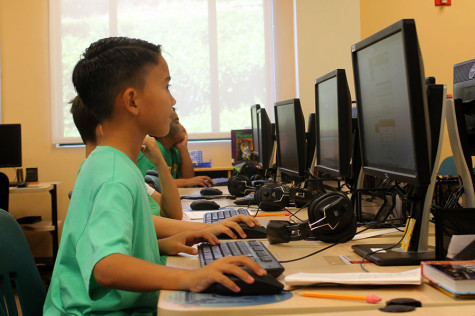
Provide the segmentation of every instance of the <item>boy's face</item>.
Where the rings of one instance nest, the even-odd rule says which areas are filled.
[[[167,63],[161,55],[159,57],[159,64],[150,66],[151,68],[145,79],[145,85],[143,90],[140,95],[140,100],[143,108],[141,125],[142,124],[147,134],[156,136],[157,137],[162,137],[168,135],[172,115],[175,113],[172,108],[176,101],[170,93],[169,88],[170,76]]]

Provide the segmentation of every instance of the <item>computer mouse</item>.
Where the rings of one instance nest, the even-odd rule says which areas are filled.
[[[200,190],[201,195],[205,196],[214,195],[222,195],[223,192],[221,190],[214,187],[207,187]]]
[[[190,204],[190,208],[193,210],[216,210],[220,208],[220,205],[213,201],[209,200],[196,200]]]
[[[267,238],[267,232],[265,227],[263,226],[257,226],[251,227],[246,224],[247,223],[241,222],[240,221],[239,225],[243,230],[247,237],[246,239],[258,239],[263,238],[263,239]],[[223,233],[224,234],[217,235],[218,239],[228,239],[232,238]],[[233,230],[239,239],[242,239],[240,235],[235,231]]]
[[[254,279],[253,283],[249,284],[245,282],[236,276],[227,274],[225,275],[229,278],[240,288],[240,291],[236,293],[232,291],[223,285],[219,283],[215,283],[210,286],[203,292],[208,293],[212,293],[222,295],[244,296],[251,295],[271,295],[280,294],[282,291],[284,286],[274,277],[268,274],[261,276],[259,276],[252,271],[246,270]]]

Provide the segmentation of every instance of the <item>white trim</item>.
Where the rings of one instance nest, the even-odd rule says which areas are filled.
[[[295,64],[295,74],[296,94],[296,98],[299,98],[299,76],[298,45],[298,40],[297,19],[297,0],[293,0],[293,7],[294,37],[294,44]]]
[[[49,67],[50,71],[50,95],[52,122],[52,140],[53,144],[58,144],[64,141],[63,133],[64,129],[64,124],[63,109],[57,105],[62,105],[62,63],[57,61],[61,61],[61,21],[60,15],[61,7],[61,0],[49,0],[49,49],[50,63]]]

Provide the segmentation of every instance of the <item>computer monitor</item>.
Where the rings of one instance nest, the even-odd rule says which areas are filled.
[[[454,65],[454,86],[453,84],[455,112],[459,136],[465,162],[469,170],[473,182],[475,182],[475,175],[473,166],[472,157],[475,156],[475,59],[471,59]]]
[[[21,134],[21,124],[0,124],[0,168],[11,167],[22,167],[22,157]]]
[[[333,176],[345,178],[351,176],[351,170],[350,166],[352,149],[352,110],[351,97],[346,77],[346,73],[344,69],[337,69],[315,80],[315,110],[317,115],[316,130],[317,142],[317,171]]]
[[[275,103],[275,116],[276,128],[277,150],[277,164],[280,171],[284,174],[296,179],[304,177],[306,169],[306,143],[304,119],[299,99],[290,99],[292,100],[283,101]]]
[[[411,238],[406,239],[407,247],[389,249],[384,251],[374,252],[375,249],[383,249],[394,245],[358,245],[352,246],[355,252],[380,265],[410,265],[417,264],[422,260],[430,260],[435,258],[435,252],[428,245],[428,231],[429,215],[435,178],[430,157],[431,149],[430,130],[423,64],[418,42],[415,21],[407,18],[394,24],[352,46],[352,58],[354,74],[363,170],[365,174],[402,182],[408,185],[408,199],[411,203],[411,223],[413,227]]]
[[[316,113],[310,113],[308,118],[307,127],[307,132],[306,136],[307,142],[307,152],[306,165],[306,169],[309,169],[312,174],[313,172],[313,167],[315,167],[311,164],[314,162],[315,155],[316,141]]]
[[[258,149],[259,162],[264,170],[268,170],[272,167],[273,163],[274,154],[274,129],[267,114],[266,109],[262,108],[257,111],[257,127]]]
[[[252,153],[254,156],[258,156],[258,150],[259,144],[258,133],[257,112],[258,109],[260,109],[260,105],[259,104],[255,104],[250,107],[251,119],[252,136],[253,140],[253,148]]]

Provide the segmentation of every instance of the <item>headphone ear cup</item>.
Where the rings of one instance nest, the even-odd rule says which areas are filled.
[[[339,192],[329,192],[313,200],[310,204],[308,210],[308,215],[310,226],[320,220],[320,222],[312,227],[313,228],[312,233],[317,239],[327,243],[344,242],[351,240],[356,233],[356,219],[351,201],[347,196]]]
[[[284,191],[283,187],[275,183],[267,183],[260,187],[256,192],[254,196],[257,204],[262,210],[267,211],[278,211],[283,209],[289,202],[289,196]]]
[[[228,189],[229,193],[236,196],[237,197],[242,197],[246,195],[248,189],[251,185],[251,181],[250,180],[247,176],[241,175],[236,175],[231,177],[228,181]]]

